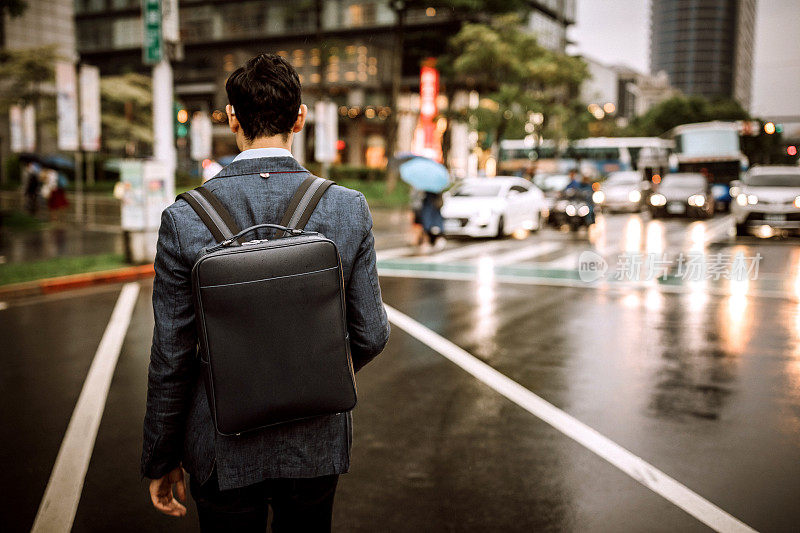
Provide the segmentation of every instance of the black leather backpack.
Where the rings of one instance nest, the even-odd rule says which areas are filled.
[[[260,224],[240,230],[219,199],[203,186],[178,196],[188,202],[211,232],[218,244],[206,250],[192,268],[192,283],[199,339],[199,351],[209,403],[216,430],[222,435],[234,435],[285,422],[352,410],[356,403],[356,393],[346,320],[342,266],[336,245],[321,234],[303,230],[319,200],[333,182],[311,176],[299,186],[279,224]],[[276,229],[275,237],[268,240],[242,240],[247,234],[262,228]]]

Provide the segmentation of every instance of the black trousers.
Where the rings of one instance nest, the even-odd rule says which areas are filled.
[[[203,533],[234,532],[248,533],[253,532],[264,533],[267,529],[270,506],[273,512],[272,527],[273,533],[294,532],[330,532],[334,497],[338,481],[338,475],[304,479],[271,479],[249,486],[224,491],[220,490],[215,469],[210,479],[202,485],[190,480],[190,489],[198,510],[200,528]]]

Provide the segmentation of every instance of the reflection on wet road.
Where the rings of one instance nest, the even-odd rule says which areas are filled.
[[[720,215],[708,221],[654,220],[638,214],[600,217],[591,233],[575,235],[551,229],[502,241],[450,241],[444,250],[419,255],[404,246],[379,251],[382,292],[386,303],[643,460],[749,526],[764,531],[793,531],[800,520],[796,499],[800,489],[800,241],[729,237],[730,219]],[[387,351],[358,374],[359,406],[356,410],[352,470],[340,483],[334,518],[336,531],[707,531],[706,525],[458,367],[421,339],[395,326]],[[2,480],[8,485],[24,480],[18,494],[0,504],[0,518],[9,531],[29,531],[89,363],[120,290],[115,287],[15,304],[0,312],[0,336],[18,339],[4,355],[3,389],[9,398],[0,414],[6,440]],[[74,531],[193,531],[196,522],[163,519],[152,511],[137,472],[152,316],[145,282],[122,349],[75,520]],[[757,279],[680,279],[672,267],[666,280],[611,280],[620,255],[652,254],[672,260],[691,254],[760,257]],[[590,283],[579,278],[578,260],[588,249],[608,263],[606,278]]]
[[[650,220],[635,216],[602,218],[586,240],[576,240],[573,235],[547,231],[519,242],[472,244],[452,249],[449,263],[426,256],[381,261],[387,303],[394,294],[419,294],[404,297],[400,309],[528,388],[644,458],[737,517],[758,529],[787,530],[800,518],[786,494],[800,493],[796,465],[786,465],[800,449],[800,394],[797,389],[798,358],[798,278],[800,254],[795,241],[735,240],[729,236],[730,220],[721,216],[710,221]],[[763,256],[757,280],[689,279],[678,286],[655,283],[590,287],[573,275],[580,252],[589,249],[603,255],[611,265],[616,254],[663,254],[673,258],[681,254]],[[609,529],[609,516],[624,530],[660,530],[647,510],[634,519],[631,510],[648,508],[641,493],[620,488],[630,500],[620,501],[606,489],[585,484],[584,471],[573,479],[583,502],[600,502],[576,517],[578,529]],[[497,267],[497,258],[526,246],[534,249],[548,242],[559,244],[555,251],[517,263],[513,271]],[[545,370],[559,374],[540,381],[531,377]],[[760,490],[775,498],[753,503]],[[777,450],[779,455],[765,461],[763,449]],[[435,284],[446,284],[445,292],[434,291]],[[765,467],[772,477],[760,476]],[[564,289],[564,279],[573,280]]]

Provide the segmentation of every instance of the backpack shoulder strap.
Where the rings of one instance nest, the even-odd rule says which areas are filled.
[[[328,188],[335,183],[333,181],[313,176],[309,176],[298,188],[281,220],[280,225],[293,229],[303,229],[310,218],[316,206]],[[280,237],[284,236],[285,232],[278,232],[275,237]]]
[[[210,191],[202,186],[179,195],[178,198],[184,199],[194,210],[210,231],[217,242],[221,242],[225,240],[230,239],[241,231],[239,227],[229,212],[214,194]]]

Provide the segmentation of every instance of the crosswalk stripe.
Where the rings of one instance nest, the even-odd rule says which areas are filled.
[[[551,242],[540,242],[533,245],[501,254],[492,258],[492,262],[495,266],[508,265],[535,258],[555,251],[563,247],[563,243]]]
[[[501,240],[499,241],[490,241],[467,245],[450,250],[446,250],[437,254],[417,259],[418,262],[433,263],[441,263],[468,258],[476,258],[484,254],[509,246],[508,241]]]
[[[554,269],[576,269],[581,252],[572,252],[548,262],[542,264],[542,267]]]
[[[439,264],[451,262],[471,262],[487,255],[492,256],[492,263],[496,265],[508,265],[557,252],[560,248],[564,252],[562,256],[540,264],[541,266],[558,270],[576,270],[580,254],[585,250],[591,250],[607,258],[620,254],[625,242],[623,222],[618,229],[622,231],[622,235],[612,232],[616,237],[609,242],[602,241],[594,245],[589,244],[583,249],[576,249],[569,246],[569,242],[544,241],[531,244],[525,244],[515,240],[486,241],[450,248],[440,252],[424,256],[413,256],[417,250],[413,247],[403,247],[377,252],[378,261],[402,258],[406,258],[409,262],[427,264]],[[731,216],[707,221],[697,221],[696,224],[704,224],[703,235],[699,243],[702,247],[726,234],[731,224]],[[665,249],[671,247],[669,237],[686,235],[687,225],[670,224],[664,227]],[[680,243],[672,243],[681,249],[691,243],[687,240]],[[643,231],[647,231],[648,221],[642,221]],[[606,233],[610,233],[607,226]]]

